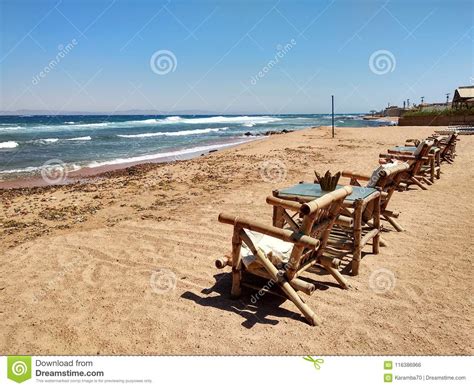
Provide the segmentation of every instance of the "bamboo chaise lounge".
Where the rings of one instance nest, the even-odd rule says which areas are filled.
[[[436,133],[427,138],[430,140],[432,140],[436,143],[434,145],[440,148],[440,152],[439,156],[440,162],[445,162],[451,164],[453,163],[456,155],[456,145],[459,140],[457,132],[454,132],[447,136],[441,136]],[[421,140],[415,139],[406,139],[406,145],[413,145],[418,146]]]
[[[387,164],[379,166],[371,175],[356,173],[346,170],[342,171],[342,176],[350,179],[350,186],[362,186],[362,182],[366,183],[363,186],[376,188],[381,192],[380,209],[380,214],[381,218],[387,221],[399,232],[403,231],[402,226],[394,219],[399,217],[399,213],[391,211],[387,208],[390,200],[394,192],[399,189],[399,184],[404,176],[410,168],[409,164],[405,162],[397,161],[395,163]],[[366,221],[370,219],[371,215],[370,213],[374,209],[366,209],[363,214],[363,220]]]
[[[388,153],[379,155],[380,160],[378,161],[382,164],[393,162],[397,160],[409,163],[409,169],[404,173],[400,182],[400,186],[403,185],[407,188],[411,185],[415,184],[424,190],[428,189],[425,184],[431,184],[428,178],[433,172],[433,166],[428,155],[433,144],[433,142],[429,140],[425,140],[420,143],[415,152],[409,154],[403,153]]]
[[[431,186],[435,182],[435,178],[440,180],[441,172],[441,148],[437,147],[442,137],[437,138],[430,138],[419,141],[415,139],[407,139],[405,145],[406,146],[398,146],[388,150],[388,154],[399,155],[416,155],[422,151],[423,147],[423,142],[427,141],[431,143],[431,146],[427,155],[428,159],[425,163],[422,164],[420,171],[420,175],[423,175],[423,182]],[[414,141],[416,145],[411,144],[410,141]]]
[[[273,293],[270,288],[276,284],[282,292],[284,296],[293,302],[311,325],[317,325],[317,319],[315,314],[299,295],[298,290],[310,295],[317,289],[314,284],[300,278],[303,273],[316,265],[324,267],[336,280],[342,288],[348,289],[347,283],[338,270],[340,263],[337,259],[325,255],[327,242],[335,220],[340,213],[342,204],[346,196],[351,194],[352,189],[349,185],[331,192],[318,199],[302,204],[292,201],[284,201],[286,205],[298,211],[302,217],[302,222],[296,231],[271,226],[246,218],[242,218],[227,214],[221,213],[218,218],[220,222],[233,225],[232,254],[231,259],[218,259],[215,264],[217,268],[222,268],[228,265],[232,267],[232,283],[231,296],[240,298],[242,286]],[[269,281],[263,288],[244,280],[250,274]]]

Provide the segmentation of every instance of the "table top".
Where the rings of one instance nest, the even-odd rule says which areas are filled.
[[[276,197],[285,196],[293,196],[310,197],[315,199],[321,197],[330,192],[322,190],[320,184],[310,183],[301,183],[290,187],[277,190]],[[352,194],[346,197],[344,201],[351,202],[367,198],[370,195],[378,191],[376,189],[364,187],[352,186],[353,191]],[[343,185],[337,185],[336,189],[344,187]]]
[[[391,150],[398,151],[404,151],[413,152],[418,148],[415,146],[398,146],[391,148]]]

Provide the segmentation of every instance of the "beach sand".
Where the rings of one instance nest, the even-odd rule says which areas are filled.
[[[473,354],[473,237],[473,137],[463,136],[458,146],[458,157],[453,165],[443,165],[441,179],[427,191],[416,189],[394,195],[390,208],[401,212],[399,221],[406,229],[404,233],[388,232],[383,236],[389,245],[374,256],[366,246],[359,277],[347,276],[352,288],[346,291],[336,287],[329,276],[309,275],[322,285],[311,297],[304,297],[323,323],[317,327],[309,326],[291,302],[268,295],[251,304],[251,289],[239,300],[230,299],[230,269],[216,270],[214,259],[230,253],[232,227],[217,222],[218,212],[227,211],[271,223],[272,208],[264,202],[273,189],[313,179],[313,169],[321,172],[347,169],[370,173],[377,164],[379,153],[410,138],[420,138],[430,134],[437,128],[403,127],[376,127],[372,128],[337,128],[336,138],[331,140],[329,128],[313,128],[263,139],[196,159],[165,165],[145,165],[107,174],[88,183],[65,186],[1,191],[0,316],[0,354],[137,354],[171,355],[198,354],[215,355],[232,354],[284,355],[309,354],[369,355],[380,354]],[[369,280],[381,270],[390,277],[384,293],[376,293]],[[272,165],[279,167],[276,171],[261,169]]]

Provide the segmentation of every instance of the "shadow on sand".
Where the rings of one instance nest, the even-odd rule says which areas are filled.
[[[214,275],[216,282],[211,288],[203,289],[200,295],[190,291],[184,292],[180,297],[193,301],[201,306],[216,308],[225,311],[229,311],[239,315],[244,319],[242,326],[249,329],[258,324],[275,325],[279,323],[279,318],[291,318],[303,322],[307,324],[307,322],[299,312],[290,311],[281,306],[287,299],[273,294],[264,293],[244,287],[242,289],[242,296],[237,299],[232,298],[230,294],[231,286],[231,273],[221,273]],[[324,282],[316,282],[317,290],[326,290],[332,287],[338,287],[334,283]]]

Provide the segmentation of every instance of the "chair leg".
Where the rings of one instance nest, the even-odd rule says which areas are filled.
[[[240,230],[235,227],[232,240],[232,286],[231,293],[232,297],[237,298],[241,297],[241,283],[242,279],[241,256],[240,254],[242,242],[240,235]]]
[[[383,218],[389,222],[396,230],[398,232],[403,232],[404,230],[400,224],[391,217],[387,215],[383,215]]]
[[[296,306],[301,312],[309,323],[315,326],[319,323],[313,311],[306,304],[300,297],[295,290],[285,278],[278,275],[278,271],[276,267],[271,262],[263,253],[260,249],[255,249],[255,251],[252,249],[253,252],[259,260],[271,277],[279,286],[285,294]]]
[[[428,190],[429,189],[416,178],[412,176],[410,179],[413,183],[419,186],[420,188],[424,190]]]
[[[329,273],[333,276],[343,289],[348,289],[349,287],[348,283],[347,282],[343,276],[342,276],[338,270],[329,266],[323,265],[323,266],[327,271]]]
[[[424,183],[426,183],[426,184],[431,186],[433,183],[431,180],[425,177],[423,177],[421,178]]]

